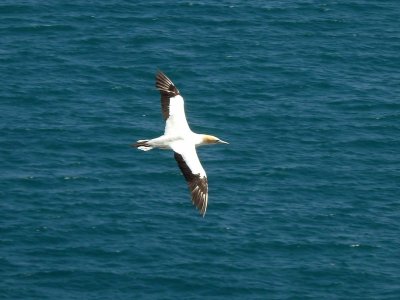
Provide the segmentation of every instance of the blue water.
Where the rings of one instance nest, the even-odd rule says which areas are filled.
[[[396,0],[280,1],[70,1],[2,0],[0,7],[0,299],[383,299],[399,299],[400,295],[400,72],[400,2]],[[175,82],[185,99],[188,118],[193,130],[215,135],[231,144],[202,148],[198,152],[209,179],[209,204],[206,216],[202,218],[191,203],[188,190],[171,152],[157,150],[142,152],[129,147],[135,140],[160,136],[164,127],[154,77],[159,68]]]

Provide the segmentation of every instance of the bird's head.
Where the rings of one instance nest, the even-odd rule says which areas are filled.
[[[210,135],[202,135],[202,143],[203,145],[214,144],[229,144],[229,143],[222,140],[217,137]]]

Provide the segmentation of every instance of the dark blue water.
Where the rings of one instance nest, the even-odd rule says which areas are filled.
[[[400,2],[395,0],[281,1],[18,1],[2,0],[0,7],[0,299],[362,299],[400,299],[400,96]],[[175,83],[185,98],[188,118],[193,130],[218,136],[231,144],[199,149],[199,155],[209,178],[209,206],[204,220],[191,204],[188,190],[170,151],[140,152],[129,146],[134,140],[159,136],[164,128],[158,94],[153,85],[156,69],[163,70]]]

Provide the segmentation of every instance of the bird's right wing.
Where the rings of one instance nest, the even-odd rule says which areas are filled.
[[[191,131],[187,122],[184,107],[184,100],[180,94],[179,90],[175,86],[171,80],[163,73],[159,71],[156,76],[156,88],[160,91],[161,97],[161,105],[163,117],[166,122],[165,135],[170,134],[174,135],[182,132],[186,132]]]
[[[182,143],[171,146],[174,151],[174,156],[177,162],[179,167],[187,182],[190,192],[191,192],[192,202],[200,211],[200,213],[204,216],[207,208],[208,198],[208,182],[206,174],[201,164],[197,155],[196,150],[194,145],[189,145]]]

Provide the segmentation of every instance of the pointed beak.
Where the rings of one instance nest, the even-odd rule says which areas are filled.
[[[221,140],[219,140],[218,143],[223,144],[230,144],[228,142]]]

